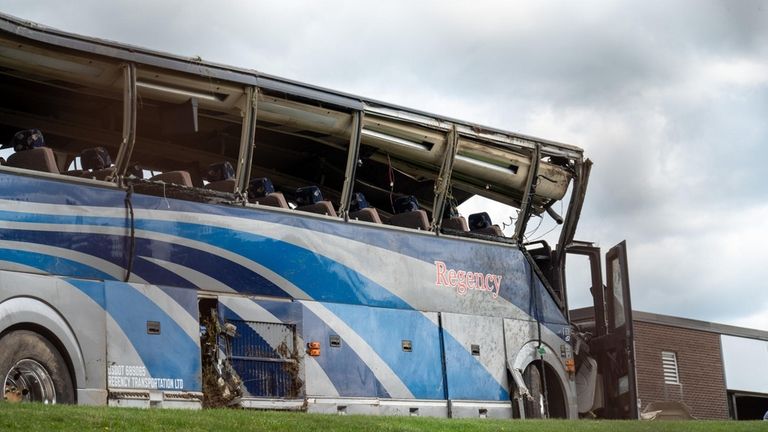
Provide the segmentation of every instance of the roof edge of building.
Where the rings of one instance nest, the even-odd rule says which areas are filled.
[[[665,325],[682,328],[716,333],[724,335],[742,337],[768,341],[768,331],[711,322],[693,319],[633,310],[633,319],[637,321]],[[591,306],[572,310],[570,312],[571,319],[576,322],[583,321],[594,320]]]

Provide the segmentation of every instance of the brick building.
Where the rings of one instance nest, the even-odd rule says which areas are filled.
[[[669,401],[681,401],[688,406],[693,416],[700,419],[760,419],[768,409],[768,332],[757,330],[637,311],[633,311],[635,343],[635,353],[638,395],[641,412],[650,402]],[[578,323],[585,323],[593,320],[591,307],[571,311],[571,319]]]

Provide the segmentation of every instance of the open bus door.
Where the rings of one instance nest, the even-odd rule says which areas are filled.
[[[595,324],[594,336],[589,342],[589,352],[597,364],[598,377],[602,382],[602,404],[601,417],[617,419],[638,419],[637,392],[635,366],[634,337],[626,247],[626,242],[622,241],[606,253],[607,286],[603,284],[600,248],[588,243],[575,243],[568,247],[567,253],[588,256],[590,263]]]

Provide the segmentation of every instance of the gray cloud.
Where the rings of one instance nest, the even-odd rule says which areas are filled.
[[[768,149],[768,5],[761,1],[533,2],[394,1],[374,3],[353,1],[212,3],[128,1],[84,1],[75,6],[58,2],[39,3],[3,1],[3,11],[62,29],[244,67],[507,129],[580,145],[596,163],[578,238],[598,240],[605,249],[626,237],[629,245],[634,304],[638,309],[705,319],[766,326],[768,321],[768,291],[761,288],[768,277],[762,245],[767,242],[768,193],[763,166]],[[571,297],[584,303],[583,293]]]

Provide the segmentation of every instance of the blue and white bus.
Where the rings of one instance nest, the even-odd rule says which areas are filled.
[[[0,14],[0,143],[6,148],[0,169],[0,376],[5,400],[143,407],[237,406],[328,413],[510,418],[599,416],[636,417],[628,278],[623,244],[609,253],[607,286],[603,286],[599,248],[573,240],[591,165],[578,147],[498,130],[246,70],[71,34]],[[567,252],[590,256],[597,321],[589,333],[569,323],[564,269]],[[468,201],[515,209],[514,223],[504,231],[484,211],[460,216],[458,208]],[[562,226],[556,247],[542,241],[527,244],[526,227],[540,217]]]

